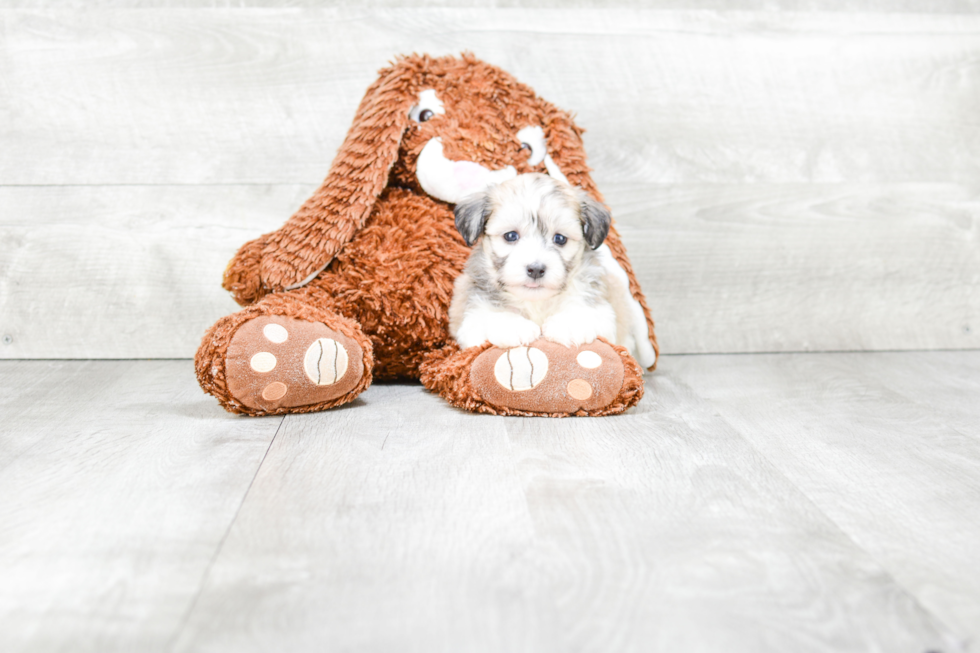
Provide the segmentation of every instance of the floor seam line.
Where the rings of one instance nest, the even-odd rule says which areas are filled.
[[[237,508],[218,544],[201,577],[198,589],[195,594],[176,629],[167,648],[170,651],[174,651],[180,635],[185,628],[202,594],[213,567],[221,552],[231,531],[239,516],[241,510],[279,433],[283,426],[288,415],[284,415],[256,468],[255,472],[247,487]]]
[[[712,409],[712,414],[736,434],[776,473],[787,483],[797,491],[804,500],[849,542],[876,564],[889,577],[896,587],[901,589],[922,611],[933,619],[955,638],[964,651],[969,650],[970,636],[965,636],[923,603],[919,596],[897,578],[891,568],[862,545],[820,506],[785,472],[747,436],[726,417],[715,403],[684,380],[683,384],[696,394],[699,399]]]
[[[688,357],[736,357],[757,356],[850,355],[901,354],[927,353],[980,353],[980,347],[954,347],[950,348],[875,349],[838,349],[816,350],[768,350],[733,352],[726,351],[710,352],[662,352],[658,358],[673,359]],[[0,364],[7,362],[74,362],[89,361],[100,362],[123,361],[181,361],[194,360],[193,356],[170,356],[154,357],[127,356],[123,357],[85,357],[77,358],[55,357],[0,357]]]

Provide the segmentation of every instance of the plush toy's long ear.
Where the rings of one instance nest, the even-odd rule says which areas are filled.
[[[571,185],[580,187],[601,203],[603,199],[590,175],[591,170],[587,164],[582,136],[583,130],[576,125],[568,113],[545,102],[544,129],[548,153]]]
[[[583,130],[576,125],[568,113],[548,103],[544,103],[545,124],[544,128],[549,154],[570,183],[581,188],[599,202],[604,201],[590,175],[591,171],[587,164],[582,136]],[[647,338],[653,349],[653,361],[642,361],[643,365],[652,370],[656,367],[656,361],[659,354],[659,348],[654,331],[654,323],[644,295],[636,278],[625,249],[614,226],[610,226],[604,242],[608,247],[619,265],[628,277],[630,294],[640,307],[647,326]]]
[[[271,290],[290,289],[307,284],[321,271],[364,224],[381,192],[387,184],[390,170],[397,158],[401,139],[409,120],[409,110],[416,101],[412,91],[422,63],[421,57],[410,57],[382,70],[378,79],[368,89],[358,108],[352,125],[323,183],[310,199],[278,230],[266,236],[266,245],[262,253],[261,282]]]

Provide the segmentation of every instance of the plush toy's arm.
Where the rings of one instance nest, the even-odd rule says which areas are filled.
[[[269,289],[263,288],[259,272],[262,258],[262,252],[266,244],[264,235],[243,245],[231,260],[225,270],[222,284],[223,288],[231,293],[236,302],[243,306],[253,303],[258,300],[267,293]]]
[[[413,97],[409,89],[413,70],[406,65],[396,65],[384,71],[366,93],[358,109],[351,127],[323,183],[310,199],[279,229],[244,245],[234,257],[226,270],[223,285],[242,304],[252,303],[268,292],[287,290],[306,284],[328,265],[367,220],[378,196],[386,185],[390,170],[397,157],[401,136],[408,123],[408,112]]]
[[[242,306],[253,303],[269,292],[286,290],[306,284],[328,265],[364,223],[370,213],[376,194],[382,189],[370,184],[371,202],[358,201],[341,176],[332,170],[324,184],[282,228],[247,243],[236,253],[225,271],[223,285]]]
[[[230,262],[224,274],[223,287],[230,292],[239,304],[246,305],[256,301],[269,292],[286,290],[308,283],[327,266],[363,224],[368,212],[358,216],[354,211],[330,211],[323,202],[312,205],[322,194],[323,188],[279,230],[262,236],[243,245]]]

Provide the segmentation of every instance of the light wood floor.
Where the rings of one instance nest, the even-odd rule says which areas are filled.
[[[636,409],[617,418],[549,420],[478,416],[456,411],[415,385],[374,386],[350,407],[319,414],[256,419],[228,416],[196,387],[191,361],[0,361],[0,651],[18,651],[529,651],[909,652],[977,650],[980,618],[980,351],[969,352],[667,356],[647,382],[647,395]]]

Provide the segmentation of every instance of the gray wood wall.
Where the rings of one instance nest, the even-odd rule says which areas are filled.
[[[399,52],[455,53],[465,49],[514,73],[550,101],[577,112],[598,185],[605,192],[654,311],[665,353],[978,348],[980,339],[980,2],[760,0],[730,3],[719,0],[608,3],[600,8],[545,0],[530,8],[485,9],[461,0],[437,8],[391,1],[359,4],[298,2],[67,2],[7,0],[0,10],[0,358],[127,358],[192,356],[206,326],[237,307],[220,288],[221,272],[239,244],[281,224],[321,181],[374,72]]]

